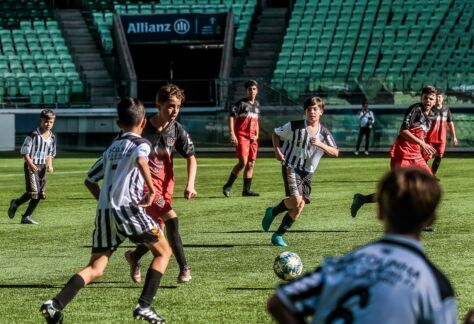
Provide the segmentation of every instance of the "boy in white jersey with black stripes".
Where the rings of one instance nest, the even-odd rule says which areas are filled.
[[[46,172],[53,173],[53,168],[52,161],[56,154],[56,141],[55,136],[51,130],[53,128],[55,120],[55,113],[49,109],[43,109],[40,114],[40,125],[26,137],[20,151],[24,158],[24,169],[26,188],[26,192],[20,198],[11,200],[8,212],[9,218],[14,218],[17,208],[21,205],[29,201],[28,207],[22,217],[21,224],[39,224],[31,218],[33,213],[40,201],[46,199],[45,189],[46,183]]]
[[[276,206],[267,208],[262,221],[262,229],[267,232],[275,217],[281,213],[287,211],[278,229],[272,236],[271,241],[274,246],[287,246],[287,243],[283,240],[283,236],[301,214],[305,205],[310,203],[312,175],[316,170],[322,155],[326,154],[337,157],[339,152],[332,135],[319,121],[324,112],[324,103],[321,97],[312,96],[305,101],[304,110],[306,119],[289,122],[282,126],[275,128],[272,138],[276,159],[282,162],[282,172],[287,198],[283,200]]]
[[[457,320],[457,304],[452,286],[444,274],[433,265],[426,256],[420,240],[420,234],[423,228],[432,224],[436,217],[436,209],[441,197],[441,191],[438,181],[425,171],[415,167],[392,169],[379,183],[377,194],[377,218],[384,224],[384,236],[341,257],[328,257],[324,259],[322,266],[288,284],[277,287],[275,294],[269,299],[268,309],[273,318],[279,323],[303,323],[307,320],[312,323],[362,323],[407,324],[426,323],[455,324]]]
[[[88,172],[85,184],[93,196],[98,200],[95,227],[93,234],[92,254],[88,265],[70,278],[61,291],[52,299],[45,302],[40,309],[48,323],[61,323],[63,318],[62,311],[82,288],[86,285],[101,277],[112,254],[127,237],[134,243],[146,245],[153,254],[153,258],[147,273],[142,293],[133,312],[133,318],[141,320],[145,320],[151,323],[164,323],[164,319],[150,306],[160,285],[160,281],[168,265],[172,252],[167,240],[154,220],[147,215],[144,208],[151,205],[155,192],[148,164],[148,157],[151,151],[151,143],[140,136],[146,124],[144,105],[137,98],[126,98],[117,105],[118,123],[123,132],[102,155]],[[144,183],[148,186],[148,194],[144,193]],[[98,184],[99,180],[103,181],[101,189]]]

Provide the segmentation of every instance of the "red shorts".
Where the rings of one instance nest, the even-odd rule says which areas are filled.
[[[258,145],[258,141],[254,140],[252,140],[248,137],[238,136],[237,139],[238,140],[238,144],[236,148],[236,154],[238,158],[244,157],[248,157],[249,162],[250,161],[255,161],[257,157]]]
[[[172,197],[174,189],[174,182],[168,182],[164,188],[162,184],[158,182],[153,179],[155,188],[156,189],[156,193],[154,197],[153,202],[150,206],[146,207],[146,213],[157,222],[161,225],[165,222],[163,218],[165,214],[172,210]],[[147,189],[145,186],[145,192]]]
[[[415,166],[426,171],[427,172],[432,175],[432,172],[430,168],[426,162],[423,158],[415,159],[404,159],[392,157],[390,161],[390,167],[392,170],[399,167],[402,168],[410,167]]]

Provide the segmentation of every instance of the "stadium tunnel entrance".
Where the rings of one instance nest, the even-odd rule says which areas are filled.
[[[216,99],[216,87],[214,83],[215,79],[219,78],[219,73],[223,49],[223,45],[200,45],[178,44],[128,44],[137,76],[137,96],[148,106],[154,106],[156,93],[159,87],[168,83],[174,83],[181,87],[185,90],[186,101],[185,106],[214,106]]]

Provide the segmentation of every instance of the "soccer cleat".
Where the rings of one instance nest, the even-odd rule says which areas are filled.
[[[133,312],[133,315],[134,319],[139,320],[144,320],[154,324],[165,323],[165,319],[160,316],[154,309],[154,308],[150,306],[148,307],[141,307],[138,303]]]
[[[367,156],[370,154],[368,153],[370,152],[366,151],[363,153]]]
[[[358,156],[359,154],[359,152],[358,151],[354,151],[354,155]]]
[[[260,196],[260,194],[249,190],[245,190],[242,192],[242,196],[247,197],[253,197]]]
[[[22,219],[21,220],[21,224],[30,224],[35,225],[39,223],[34,220],[33,220],[31,215],[23,215]]]
[[[48,324],[61,324],[63,321],[63,315],[61,311],[54,306],[53,300],[48,300],[41,305],[40,310],[40,311],[46,320]]]
[[[362,195],[358,193],[353,196],[353,200],[350,210],[351,208],[351,215],[352,217],[356,217],[358,211],[362,206],[364,204],[362,201]]]
[[[282,235],[280,235],[275,233],[272,235],[271,242],[274,246],[276,246],[287,247],[288,245],[283,239]]]
[[[431,226],[427,226],[422,229],[422,230],[426,232],[433,232],[434,230],[435,229]]]
[[[140,261],[136,261],[134,256],[133,254],[133,250],[129,250],[125,251],[124,256],[128,263],[130,267],[130,275],[134,283],[140,283],[141,281],[141,272],[140,267],[141,269],[141,263]]]
[[[224,185],[222,189],[222,191],[225,197],[230,197],[231,189],[231,187],[229,186]]]
[[[268,207],[265,212],[265,214],[262,220],[262,229],[267,233],[272,223],[275,216],[272,214],[273,209],[272,207]]]
[[[18,207],[15,203],[16,201],[16,199],[12,199],[10,203],[10,205],[8,211],[8,216],[10,219],[14,218],[16,212]]]
[[[180,283],[186,283],[192,280],[191,271],[191,267],[187,266],[185,266],[180,272],[178,277],[177,278],[177,282]]]

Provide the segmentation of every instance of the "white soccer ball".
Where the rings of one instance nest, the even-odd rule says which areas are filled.
[[[280,279],[288,281],[296,278],[302,273],[303,269],[303,265],[302,261],[298,255],[292,252],[285,251],[279,254],[275,259],[273,268],[275,273]]]

